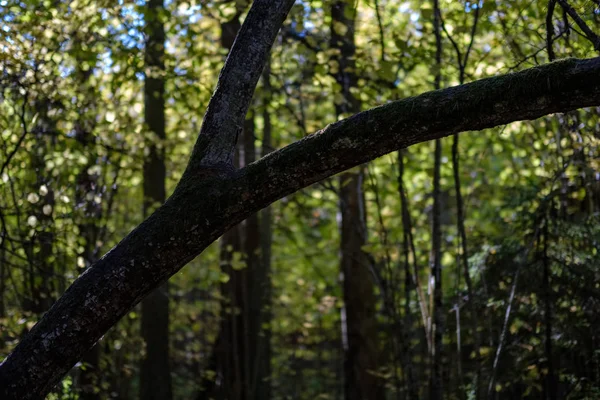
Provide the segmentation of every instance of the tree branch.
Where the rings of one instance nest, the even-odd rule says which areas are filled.
[[[479,130],[522,120],[532,120],[547,114],[591,106],[600,105],[600,93],[594,93],[600,86],[600,58],[582,60],[566,59],[519,72],[481,80],[458,86],[431,92],[394,102],[359,113],[349,118],[329,125],[322,130],[267,156],[259,162],[250,165],[239,172],[239,176],[258,177],[260,180],[247,185],[261,190],[255,195],[279,198],[335,174],[386,154],[419,143],[444,137],[465,131]],[[278,194],[261,186],[265,183]]]
[[[599,36],[589,28],[585,22],[574,9],[570,6],[566,0],[557,0],[563,9],[575,22],[584,33],[586,38],[592,43],[596,51],[600,51],[600,36]]]
[[[569,59],[511,74],[485,79],[468,84],[431,92],[374,108],[333,124],[291,145],[270,154],[227,177],[209,176],[179,186],[167,202],[96,263],[79,277],[0,366],[0,399],[41,399],[92,345],[112,326],[143,298],[199,254],[225,231],[267,205],[306,186],[385,154],[414,144],[455,134],[462,131],[479,130],[516,121],[535,119],[547,114],[600,105],[600,58],[583,60]]]
[[[186,182],[188,177],[194,180],[208,172],[217,173],[230,173],[233,169],[233,156],[237,139],[242,130],[246,114],[256,86],[275,38],[290,9],[294,5],[294,0],[255,0],[240,30],[219,77],[217,86],[207,108],[199,136],[194,148],[184,176]]]
[[[556,3],[556,0],[548,0],[548,8],[546,18],[546,44],[548,55],[550,61],[555,61],[555,54],[553,49],[554,33],[554,28],[552,18],[553,20],[553,15]]]

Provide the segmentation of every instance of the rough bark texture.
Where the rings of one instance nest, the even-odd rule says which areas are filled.
[[[255,0],[246,18],[250,23],[243,24],[234,44],[240,51],[230,52],[219,77],[218,84],[205,114],[199,138],[194,147],[185,175],[194,179],[207,173],[229,173],[233,168],[234,148],[241,133],[247,112],[257,83],[268,57],[273,42],[294,0]]]
[[[376,315],[376,300],[373,288],[371,259],[361,248],[366,244],[367,236],[365,201],[363,187],[364,173],[362,165],[355,171],[344,172],[339,178],[340,186],[341,236],[341,267],[344,305],[342,321],[342,330],[344,357],[344,392],[346,400],[375,400],[383,397],[377,374],[379,353],[377,344],[378,334]],[[336,52],[331,61],[331,69],[335,78],[341,89],[341,101],[335,105],[337,116],[353,114],[361,110],[359,102],[351,93],[351,89],[356,87],[355,45],[354,40],[356,8],[353,1],[342,0],[334,2],[331,9],[331,48]]]
[[[600,105],[600,58],[584,60],[569,59],[511,74],[482,80],[460,86],[432,92],[377,107],[333,124],[242,169],[225,174],[200,173],[192,166],[166,203],[79,277],[0,366],[0,399],[41,399],[99,338],[136,304],[200,253],[223,233],[253,213],[281,198],[311,184],[385,154],[418,143],[469,130],[479,130],[515,121],[535,119],[547,114]],[[286,0],[255,0],[254,5],[266,3],[273,4],[292,3]],[[233,51],[243,53],[250,49],[236,44]],[[259,24],[257,20],[249,17],[244,24]],[[191,164],[200,165],[202,161],[194,158]],[[196,151],[194,157],[201,157],[203,151]]]
[[[269,369],[264,367],[270,362],[270,354],[264,352],[266,348],[262,334],[264,295],[264,282],[266,278],[259,253],[261,235],[258,214],[253,214],[242,223],[231,229],[222,237],[221,248],[221,263],[223,272],[229,276],[228,281],[222,285],[222,293],[224,301],[221,317],[220,333],[216,345],[216,366],[219,382],[214,393],[218,399],[245,400],[249,399],[266,400],[265,393],[269,393],[268,386]],[[254,112],[250,112],[244,126],[239,162],[242,166],[255,160]],[[243,256],[235,262],[235,254]],[[242,261],[245,265],[241,267],[238,263]]]
[[[144,193],[143,208],[144,216],[148,215],[166,200],[165,181],[166,177],[165,154],[163,143],[166,136],[165,129],[164,68],[164,50],[165,34],[161,15],[164,11],[163,0],[148,0],[145,14],[146,22],[146,35],[145,63],[147,73],[144,84],[144,119],[150,131],[146,143],[150,151],[143,165],[143,189]],[[142,356],[140,372],[140,400],[168,400],[172,398],[172,388],[169,361],[169,301],[168,286],[166,282],[147,296],[142,303],[141,312],[141,334],[145,349]]]
[[[228,277],[227,281],[221,285],[222,302],[220,316],[220,332],[215,344],[216,380],[211,398],[233,400],[245,400],[249,391],[248,374],[249,351],[248,346],[248,282],[251,271],[247,268],[240,269],[240,265],[234,266],[234,257],[242,254],[244,250],[243,242],[244,232],[244,226],[240,224],[231,229],[222,236],[220,257],[221,269]],[[242,10],[238,9],[237,13],[232,19],[221,24],[221,46],[230,51],[241,26],[239,19]],[[242,163],[243,148],[239,143],[234,158],[234,165],[237,169]],[[245,128],[242,134],[245,139],[247,133]]]

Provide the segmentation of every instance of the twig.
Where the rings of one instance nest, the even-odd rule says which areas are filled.
[[[586,38],[593,44],[595,50],[600,51],[600,37],[596,33],[591,30],[575,10],[568,4],[566,0],[557,0],[563,9],[575,22],[584,33]]]
[[[556,3],[556,0],[549,0],[548,5],[548,9],[546,17],[546,44],[549,60],[549,61],[553,61],[555,58],[555,54],[552,46],[553,42],[553,38],[554,28],[552,20],[555,7]]]
[[[8,156],[0,169],[0,176],[2,175],[5,169],[10,163],[12,159],[16,154],[18,150],[22,144],[24,140],[27,135],[28,131],[27,123],[25,119],[25,112],[28,96],[27,91],[23,100],[22,108],[20,116],[21,123],[23,127],[23,132],[14,148]]]

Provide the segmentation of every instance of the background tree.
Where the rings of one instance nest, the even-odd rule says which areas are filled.
[[[164,147],[166,138],[165,125],[165,53],[164,48],[165,36],[163,23],[165,12],[162,0],[152,0],[147,3],[144,15],[146,36],[144,54],[145,73],[144,86],[144,121],[148,128],[147,137],[144,149],[145,157],[143,169],[143,212],[145,217],[166,200],[165,180],[166,176],[165,153]],[[169,362],[169,292],[167,283],[154,291],[142,301],[141,314],[141,334],[144,346],[144,352],[140,369],[140,399],[154,399],[169,400],[173,397]]]
[[[373,286],[373,276],[376,272],[369,256],[361,249],[367,243],[366,210],[363,188],[364,174],[363,167],[359,166],[356,170],[343,173],[339,178],[341,225],[340,239],[341,261],[340,259],[343,300],[342,317],[342,343],[344,354],[344,389],[345,399],[375,399],[383,396],[377,374],[379,363],[378,333],[376,315],[376,302]],[[339,95],[334,98],[337,119],[360,112],[360,105],[353,92],[357,83],[354,40],[356,11],[354,2],[341,1],[331,4],[331,46],[333,57],[329,68],[339,88]]]
[[[364,372],[389,399],[430,398],[429,320],[431,300],[427,295],[432,236],[434,157],[430,140],[441,140],[439,166],[441,307],[435,310],[444,316],[441,362],[435,364],[445,398],[597,398],[597,286],[600,192],[598,184],[598,60],[571,60],[538,66],[554,59],[595,56],[596,6],[573,1],[492,3],[438,2],[442,49],[437,70],[433,3],[383,0],[352,3],[354,47],[350,85],[339,84],[333,33],[348,35],[348,30],[331,30],[333,1],[255,2],[252,11],[235,1],[174,1],[164,5],[164,141],[150,142],[144,115],[146,5],[136,3],[72,2],[7,2],[0,4],[2,56],[0,138],[0,354],[7,357],[0,368],[0,388],[19,399],[50,391],[50,397],[138,398],[141,388],[142,336],[140,311],[132,306],[169,278],[169,343],[173,398],[193,398],[219,379],[210,362],[224,318],[222,288],[229,278],[221,269],[219,245],[208,245],[228,230],[269,204],[270,218],[260,212],[260,253],[241,236],[239,251],[232,254],[231,265],[252,276],[251,288],[265,296],[249,303],[249,331],[242,334],[253,355],[271,347],[270,355],[245,357],[241,373],[249,377],[248,392],[267,390],[272,398],[343,398],[345,382],[341,311],[346,301],[368,299],[342,289],[338,278],[341,262],[339,179],[323,179],[361,165],[365,240],[351,251],[368,259],[369,276],[355,284],[373,290],[370,318],[378,333],[370,336],[377,367]],[[144,215],[144,165],[152,142],[165,152],[165,192],[171,198],[137,229]],[[246,26],[237,40],[205,118],[199,116],[209,103],[226,52],[220,44],[221,26],[238,14]],[[273,153],[237,170],[228,165],[235,143],[250,153]],[[365,109],[384,104],[336,123],[345,92]],[[32,288],[38,288],[41,319],[31,310]],[[203,125],[200,140],[186,173],[193,137]],[[251,129],[244,106],[251,110],[254,135],[242,135],[239,128]],[[429,94],[436,73],[444,90]],[[279,33],[275,33],[286,10],[292,7]],[[468,130],[457,141],[443,137]],[[86,350],[99,338],[96,356]],[[73,366],[58,386],[51,385]],[[64,296],[50,311],[51,300]],[[400,156],[384,155],[402,148]]]

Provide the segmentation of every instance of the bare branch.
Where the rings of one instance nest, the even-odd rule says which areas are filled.
[[[546,39],[548,56],[550,61],[554,61],[556,57],[553,48],[554,35],[553,16],[556,3],[556,0],[548,0],[548,8],[546,18]]]
[[[557,0],[563,9],[575,22],[584,33],[586,37],[593,45],[595,50],[600,51],[600,36],[599,36],[589,28],[585,22],[573,8],[568,4],[566,0]]]
[[[0,169],[0,177],[4,172],[4,171],[9,165],[13,157],[16,155],[28,133],[27,121],[26,121],[25,117],[28,95],[26,94],[23,100],[23,102],[20,115],[19,116],[23,130],[23,131],[16,144],[14,148],[8,155],[5,160]]]

